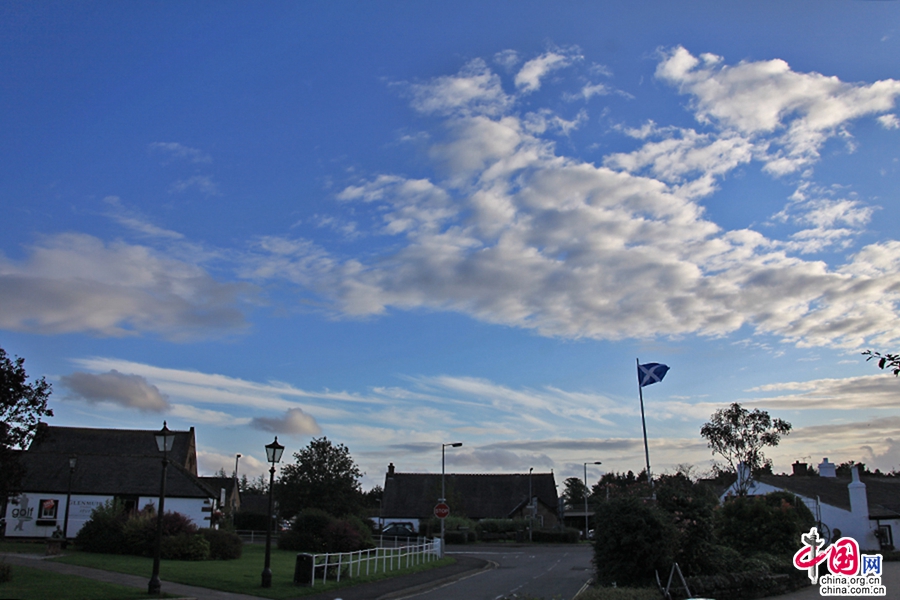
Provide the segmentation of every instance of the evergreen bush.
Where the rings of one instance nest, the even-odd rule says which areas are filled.
[[[185,560],[198,561],[207,560],[210,556],[210,545],[203,535],[187,533],[179,533],[179,534],[163,537],[161,545],[161,557],[165,559],[176,560]]]
[[[109,500],[103,505],[96,508],[92,511],[90,519],[82,526],[75,539],[75,545],[81,550],[89,552],[116,554],[126,554],[128,545],[124,533],[125,524],[127,520],[127,516],[123,509]]]
[[[242,554],[243,543],[239,536],[232,532],[228,531],[209,529],[204,529],[200,532],[209,544],[210,548],[209,554],[211,559],[220,560],[228,560],[239,559]]]

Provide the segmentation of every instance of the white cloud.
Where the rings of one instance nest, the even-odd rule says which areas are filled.
[[[194,163],[205,163],[207,164],[212,162],[212,157],[198,149],[189,147],[176,142],[156,142],[149,145],[151,152],[165,155],[173,159],[185,160]]]
[[[569,65],[574,60],[582,58],[574,53],[569,54],[555,51],[551,51],[526,62],[515,77],[515,84],[518,89],[524,93],[529,93],[540,89],[542,79],[551,72]]]
[[[198,266],[143,246],[115,242],[107,244],[91,236],[80,234],[62,234],[43,238],[30,249],[30,255],[25,261],[15,262],[0,255],[0,328],[47,334],[85,332],[95,335],[119,337],[147,333],[155,333],[171,339],[188,339],[242,329],[244,325],[243,315],[238,307],[240,298],[252,289],[246,284],[222,283]]]
[[[75,394],[79,397],[91,403],[107,402],[147,412],[164,412],[170,408],[168,398],[160,392],[156,386],[148,383],[146,379],[138,375],[121,373],[115,369],[105,373],[97,374],[77,372],[61,377],[61,382]]]
[[[794,172],[814,162],[819,157],[819,150],[826,140],[837,135],[848,135],[843,127],[851,120],[892,110],[900,89],[900,81],[890,80],[878,81],[870,85],[851,84],[816,73],[800,73],[793,71],[785,61],[777,59],[766,61],[742,62],[734,66],[723,65],[723,58],[707,54],[695,57],[681,46],[666,55],[657,68],[657,77],[679,87],[681,91],[692,95],[696,117],[703,123],[711,123],[755,138],[775,134],[763,144],[772,144],[775,150],[767,154],[766,169],[778,175]]]
[[[882,126],[886,129],[896,129],[900,128],[900,120],[896,115],[892,114],[888,114],[884,115],[880,115],[877,119]]]
[[[194,189],[207,196],[214,196],[219,195],[217,184],[213,181],[211,177],[207,175],[195,175],[185,179],[178,180],[169,187],[169,193],[183,193],[189,190]]]
[[[290,408],[281,416],[276,418],[264,417],[256,417],[252,419],[251,426],[257,429],[278,434],[297,435],[317,435],[321,433],[321,429],[316,421],[311,415],[307,414],[300,408]]]
[[[429,153],[442,170],[443,180],[380,174],[337,194],[343,202],[363,203],[382,216],[382,232],[406,236],[380,255],[343,259],[308,241],[267,237],[248,264],[247,273],[259,278],[282,277],[316,290],[339,313],[355,316],[384,314],[389,308],[457,311],[487,322],[537,330],[542,335],[575,338],[617,339],[688,335],[724,335],[745,327],[801,345],[855,346],[869,340],[885,343],[900,339],[900,321],[891,318],[900,299],[900,267],[883,259],[880,247],[866,247],[837,267],[793,257],[789,253],[846,246],[871,218],[872,209],[853,199],[818,197],[795,203],[788,219],[798,230],[787,240],[772,240],[753,230],[724,230],[704,216],[704,208],[695,201],[715,190],[718,179],[756,160],[769,164],[780,154],[767,153],[765,136],[777,130],[786,157],[815,158],[799,145],[798,128],[830,136],[850,119],[890,107],[900,82],[849,85],[817,74],[794,73],[780,60],[727,67],[713,54],[696,58],[680,47],[662,59],[657,74],[695,96],[697,114],[719,132],[659,127],[651,122],[629,134],[648,141],[634,153],[610,155],[601,166],[566,157],[547,139],[549,111],[515,112],[515,103],[483,61],[471,61],[460,73],[417,86],[413,107],[446,116],[443,138],[436,136]],[[566,61],[546,55],[534,62],[520,81],[540,82],[540,77]],[[790,101],[772,99],[757,92],[783,89]]]

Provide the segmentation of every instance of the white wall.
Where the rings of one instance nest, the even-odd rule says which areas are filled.
[[[6,523],[6,537],[50,538],[58,525],[61,531],[64,525],[67,494],[41,493],[29,493],[10,498],[5,515]],[[69,507],[68,537],[73,539],[90,516],[92,511],[106,502],[113,500],[113,496],[72,495]],[[178,512],[187,516],[199,527],[209,527],[211,513],[202,509],[211,506],[209,499],[166,498],[165,507],[166,512]],[[137,502],[140,509],[149,504],[157,505],[158,498],[142,498]],[[42,518],[41,503],[54,503],[55,512],[45,510]]]
[[[9,499],[6,516],[6,537],[51,537],[57,526],[62,530],[64,526],[67,494],[41,493],[25,493]],[[80,496],[72,495],[69,507],[69,516],[67,532],[69,537],[74,537],[88,519],[93,509],[113,498],[106,496]],[[52,517],[41,510],[42,502],[55,501],[55,513]]]

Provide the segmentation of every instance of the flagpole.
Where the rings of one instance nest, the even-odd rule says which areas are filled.
[[[643,433],[643,437],[645,453],[647,478],[650,484],[651,494],[655,497],[654,487],[651,475],[650,466],[648,444],[646,427],[644,405],[642,395],[642,390],[640,370],[640,363],[639,359],[636,359],[637,366],[638,382],[639,394]]]

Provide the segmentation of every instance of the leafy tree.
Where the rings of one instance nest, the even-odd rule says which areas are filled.
[[[348,448],[342,444],[335,445],[325,437],[312,439],[307,447],[294,454],[295,463],[284,466],[276,489],[282,516],[290,518],[307,508],[317,508],[336,516],[355,514],[361,506],[362,494],[359,480],[362,474],[350,455]]]
[[[764,496],[752,497],[736,497],[725,502],[715,514],[715,532],[719,542],[745,554],[761,552],[779,555],[790,555],[796,551],[800,535],[806,532],[816,523],[810,510],[799,498],[787,492],[774,492]]]
[[[380,508],[380,504],[383,497],[383,488],[379,485],[375,485],[372,489],[363,494],[363,505],[368,509],[376,510]]]
[[[723,457],[733,473],[737,473],[739,464],[743,463],[749,470],[747,477],[738,477],[737,486],[738,495],[746,495],[755,476],[765,467],[770,465],[763,453],[763,448],[767,446],[776,447],[782,435],[787,435],[792,427],[790,423],[781,419],[772,419],[767,412],[757,409],[749,411],[737,403],[733,403],[728,408],[717,410],[712,416],[710,421],[701,427],[701,433],[714,453]]]
[[[626,496],[647,497],[652,496],[646,473],[646,468],[636,475],[630,469],[627,473],[609,472],[605,473],[593,487],[590,498],[592,502],[614,497]]]
[[[590,492],[581,479],[577,477],[570,477],[565,480],[565,488],[563,495],[566,505],[571,506],[579,506],[583,504],[586,497],[590,497]]]
[[[29,383],[22,358],[10,359],[3,348],[0,348],[0,498],[6,498],[21,481],[22,471],[16,460],[17,449],[25,449],[34,437],[42,417],[53,417],[53,411],[48,406],[48,399],[51,392],[51,385],[43,378]]]
[[[900,375],[900,354],[895,354],[887,353],[883,355],[881,353],[868,350],[862,353],[862,355],[867,356],[867,361],[877,359],[877,364],[879,368],[883,370],[886,369],[892,370],[893,374],[896,376]]]

